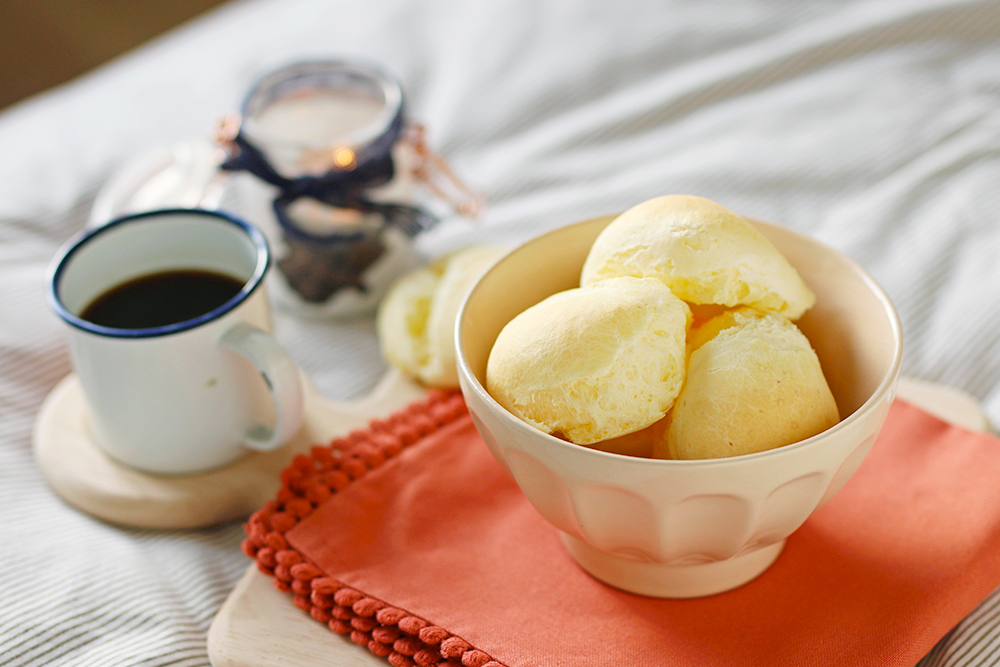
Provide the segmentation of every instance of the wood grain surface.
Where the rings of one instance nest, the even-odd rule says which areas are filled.
[[[367,397],[357,401],[340,403],[329,400],[304,376],[304,416],[302,428],[293,440],[277,450],[265,453],[251,452],[237,462],[216,470],[194,475],[155,475],[132,469],[111,459],[91,439],[88,432],[86,406],[79,380],[75,375],[68,376],[57,385],[45,400],[36,419],[32,442],[36,459],[52,489],[72,506],[107,521],[128,526],[151,528],[197,528],[246,517],[273,497],[280,486],[279,475],[296,454],[309,451],[310,447],[364,426],[373,418],[386,415],[423,396],[426,391],[395,371],[390,371]]]

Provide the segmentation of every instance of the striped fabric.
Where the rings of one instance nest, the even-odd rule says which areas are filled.
[[[749,3],[738,0],[447,1],[258,0],[229,5],[73,83],[0,113],[0,508],[0,664],[26,666],[208,665],[204,639],[211,619],[249,562],[238,549],[243,530],[237,523],[194,531],[148,531],[111,526],[70,508],[50,491],[32,458],[30,437],[34,416],[46,394],[71,368],[62,330],[43,300],[46,265],[61,243],[86,223],[96,191],[115,168],[138,153],[177,139],[208,136],[216,117],[235,108],[252,79],[275,66],[306,57],[350,55],[382,62],[404,82],[413,114],[429,126],[431,141],[467,180],[491,195],[491,209],[480,223],[450,219],[420,239],[420,249],[429,257],[473,242],[515,243],[576,219],[617,211],[661,193],[692,193],[712,198],[740,213],[805,230],[856,258],[885,287],[901,312],[906,340],[905,374],[960,387],[981,399],[994,423],[1000,423],[1000,15],[1000,3],[969,0],[879,0]],[[344,400],[368,394],[383,372],[371,317],[338,322],[306,321],[277,309],[277,335],[327,395]],[[994,593],[920,663],[927,667],[1000,664],[1000,594]],[[252,183],[234,182],[233,209],[267,227]]]

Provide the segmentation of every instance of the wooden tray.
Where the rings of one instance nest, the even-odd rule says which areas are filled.
[[[337,635],[294,605],[290,595],[276,589],[271,579],[258,571],[255,565],[250,565],[214,619],[208,634],[208,650],[212,667],[316,667],[333,665],[349,667],[384,667],[388,662],[341,635]],[[972,430],[989,431],[991,427],[977,400],[966,393],[924,381],[904,378],[899,385],[898,396],[945,420]],[[379,402],[384,406],[383,414],[388,414],[406,401],[399,400],[397,386],[389,384],[371,407],[376,409]]]
[[[296,437],[280,449],[265,453],[252,452],[235,463],[213,471],[194,475],[153,475],[129,468],[108,457],[89,437],[86,406],[79,380],[75,374],[64,378],[45,399],[36,419],[33,435],[35,457],[44,475],[55,492],[74,507],[113,523],[144,528],[195,528],[246,517],[273,497],[280,487],[279,474],[297,454],[309,451],[310,447],[364,426],[373,418],[386,415],[423,396],[426,391],[395,371],[390,371],[367,397],[354,402],[337,403],[324,397],[304,375],[304,423]]]

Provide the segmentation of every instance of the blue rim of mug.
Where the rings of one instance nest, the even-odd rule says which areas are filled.
[[[52,260],[47,281],[47,295],[50,306],[60,318],[72,326],[86,332],[107,337],[136,339],[158,337],[190,330],[214,320],[231,311],[241,304],[260,287],[271,261],[268,245],[264,235],[254,226],[236,217],[223,212],[201,209],[170,208],[147,211],[122,216],[96,228],[82,232],[70,239]],[[97,325],[81,318],[65,307],[60,298],[58,287],[64,271],[72,257],[91,240],[122,225],[160,217],[170,217],[177,215],[188,215],[208,217],[234,225],[244,231],[257,248],[257,260],[254,272],[237,295],[218,307],[198,317],[164,326],[136,329],[126,329]]]

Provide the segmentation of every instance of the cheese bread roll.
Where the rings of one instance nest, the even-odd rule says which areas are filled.
[[[388,363],[427,386],[441,388],[455,388],[459,387],[454,331],[458,312],[465,297],[481,276],[506,252],[502,248],[474,246],[449,255],[405,275],[394,283],[380,304],[376,317],[376,329],[382,354]]]
[[[584,446],[644,429],[662,418],[670,410],[683,382],[685,363],[685,339],[690,320],[690,309],[659,280],[624,277],[603,281],[587,288],[577,288],[554,294],[515,317],[501,331],[491,351],[487,367],[487,390],[503,407],[532,426]]]
[[[838,409],[824,376],[818,359],[808,340],[793,323],[781,317],[742,308],[713,318],[692,333],[686,381],[673,409],[666,437],[655,446],[654,455],[660,458],[689,459],[717,458],[760,452],[803,440],[831,427],[839,421]]]
[[[582,270],[581,285],[586,286],[608,278],[621,276],[652,277],[660,279],[679,297],[690,304],[716,304],[728,307],[744,305],[766,312],[772,312],[793,320],[798,319],[815,302],[815,297],[792,266],[766,238],[744,219],[713,201],[693,196],[671,195],[649,200],[626,211],[608,225],[595,241]]]

